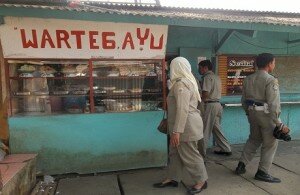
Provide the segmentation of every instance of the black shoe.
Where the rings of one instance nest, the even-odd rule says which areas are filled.
[[[188,189],[188,193],[193,195],[194,194],[200,193],[203,189],[206,189],[208,185],[206,180],[205,182],[201,188],[199,189],[197,189],[193,187],[189,190]]]
[[[263,171],[258,169],[257,173],[255,175],[255,179],[258,180],[267,182],[272,183],[279,183],[282,181],[278,178],[276,178]]]
[[[243,162],[239,162],[237,167],[235,171],[236,174],[241,175],[239,174],[244,174],[246,172],[245,165]]]
[[[173,180],[170,181],[165,183],[162,182],[153,184],[153,187],[158,188],[173,187],[178,187],[178,182]]]
[[[232,155],[232,152],[218,151],[214,151],[215,154],[220,155],[228,156]]]

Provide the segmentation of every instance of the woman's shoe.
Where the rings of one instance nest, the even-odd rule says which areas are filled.
[[[153,184],[153,187],[158,188],[173,187],[178,187],[178,182],[174,180],[171,180],[171,181],[164,183],[162,182]]]
[[[200,193],[203,189],[206,189],[208,185],[206,180],[205,182],[201,188],[199,189],[198,189],[194,187],[191,188],[188,192],[188,193],[193,195],[194,194]]]

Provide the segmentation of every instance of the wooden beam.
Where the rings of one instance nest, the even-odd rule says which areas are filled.
[[[239,33],[250,37],[255,38],[257,34],[257,31],[255,30],[237,30],[238,33],[239,31]]]
[[[0,85],[0,140],[4,142],[6,145],[8,142],[9,137],[8,120],[8,113],[7,115],[8,107],[8,100],[7,95],[5,89],[6,89],[5,74],[4,68],[5,64],[2,50],[1,41],[0,43]]]
[[[229,30],[228,30],[219,43],[216,45],[214,49],[215,53],[219,52],[218,51],[222,46],[229,38],[233,33],[235,31],[231,29]]]

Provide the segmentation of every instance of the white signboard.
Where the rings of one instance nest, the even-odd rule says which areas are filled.
[[[198,65],[199,63],[200,62],[206,60],[206,57],[204,56],[201,56],[197,57]]]
[[[154,25],[123,23],[99,22],[69,20],[49,19],[27,18],[5,17],[5,24],[0,25],[0,37],[5,58],[43,58],[66,59],[112,58],[119,59],[147,59],[151,58],[160,59],[164,58],[166,49],[168,26],[164,25]]]

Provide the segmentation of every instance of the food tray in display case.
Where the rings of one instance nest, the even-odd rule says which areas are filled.
[[[20,65],[19,69],[17,69],[19,73],[31,73],[35,71],[36,71],[36,69],[35,65],[29,65],[25,64],[21,66]]]
[[[145,102],[142,102],[142,107],[140,108],[144,111],[149,111],[158,110],[158,103],[160,102],[154,101],[149,101]]]
[[[86,95],[87,93],[87,91],[81,90],[74,90],[76,91],[71,91],[72,94],[77,95]]]
[[[39,95],[37,96],[42,95],[49,95],[49,91],[36,91],[31,94],[35,95]]]
[[[117,99],[119,100],[113,99],[105,99],[103,100],[105,107],[105,111],[108,112],[127,112],[132,111],[134,110],[134,106],[132,105],[132,101],[129,99]]]
[[[52,94],[55,95],[65,95],[69,94],[69,91],[53,91]]]
[[[134,93],[140,93],[144,90],[136,88],[134,89],[128,89],[129,92]]]
[[[98,89],[93,92],[96,94],[106,94],[108,92],[105,90],[100,90]]]
[[[32,93],[28,91],[26,92],[14,92],[13,94],[17,96],[28,96]]]

